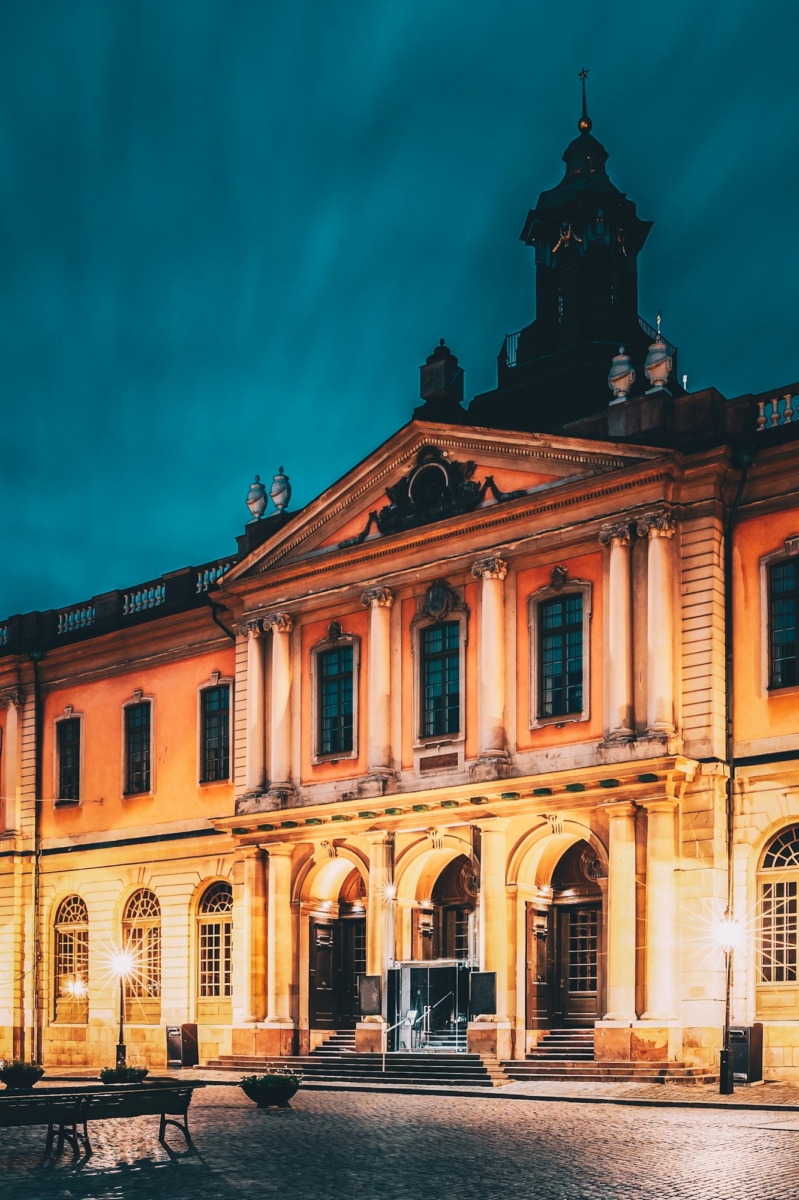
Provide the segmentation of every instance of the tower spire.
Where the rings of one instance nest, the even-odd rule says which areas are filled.
[[[589,132],[592,127],[592,122],[587,113],[586,82],[588,72],[587,68],[583,68],[577,77],[581,80],[582,90],[582,114],[578,124],[578,129],[582,132]]]

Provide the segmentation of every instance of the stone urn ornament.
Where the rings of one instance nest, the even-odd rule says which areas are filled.
[[[625,352],[625,347],[621,344],[618,354],[612,360],[611,366],[608,377],[608,385],[613,394],[613,399],[610,403],[619,403],[626,399],[635,381],[636,375],[631,359]]]
[[[646,394],[650,394],[666,390],[666,384],[673,367],[672,358],[660,331],[661,315],[657,316],[657,336],[655,341],[650,345],[645,362],[645,371],[648,380],[652,386]]]
[[[276,510],[279,512],[285,511],[290,501],[291,495],[291,487],[288,476],[284,472],[283,466],[280,466],[277,474],[273,477],[273,481],[269,491]]]
[[[263,516],[267,504],[266,491],[265,485],[260,481],[260,476],[256,474],[254,482],[251,485],[247,495],[246,502],[249,509],[252,515],[253,519],[258,520]]]

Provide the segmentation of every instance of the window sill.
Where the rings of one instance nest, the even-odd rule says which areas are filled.
[[[155,795],[153,790],[149,790],[147,791],[125,792],[122,793],[122,799],[125,800],[143,798],[151,798]]]
[[[767,698],[786,696],[792,696],[799,695],[799,684],[780,687],[769,686],[766,691]]]
[[[345,752],[326,754],[317,754],[312,757],[311,766],[319,766],[329,764],[335,765],[340,762],[351,762],[357,760],[359,751],[355,750]]]
[[[80,807],[81,803],[80,799],[54,799],[53,804],[55,809],[76,808]]]
[[[435,735],[414,739],[413,746],[414,750],[427,751],[432,749],[441,748],[456,747],[465,743],[465,734],[461,733],[456,733],[449,735]]]
[[[539,717],[529,725],[529,729],[532,730],[554,726],[561,727],[572,724],[588,722],[590,718],[590,713],[585,710],[579,713]]]
[[[229,785],[233,782],[229,776],[221,779],[208,780],[202,779],[198,781],[198,785],[200,788],[204,788],[222,785]]]

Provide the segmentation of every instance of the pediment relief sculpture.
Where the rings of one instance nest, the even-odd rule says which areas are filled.
[[[497,487],[492,476],[487,476],[482,483],[472,479],[477,465],[471,461],[463,463],[449,458],[445,452],[433,446],[424,446],[418,453],[413,467],[401,480],[386,489],[389,504],[371,512],[362,533],[338,543],[341,549],[361,544],[375,527],[382,536],[401,532],[476,509],[489,493],[498,503],[526,495],[525,488],[504,493]]]

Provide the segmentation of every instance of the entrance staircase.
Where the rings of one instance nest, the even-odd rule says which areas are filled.
[[[611,1062],[595,1061],[594,1054],[593,1029],[559,1029],[548,1031],[536,1047],[527,1054],[524,1060],[506,1061],[501,1064],[506,1075],[513,1080],[535,1082],[605,1082],[669,1083],[678,1082],[696,1084],[717,1082],[719,1076],[702,1067],[694,1067],[678,1062]]]
[[[301,1077],[304,1084],[325,1086],[369,1084],[395,1084],[417,1086],[491,1087],[508,1083],[508,1078],[496,1062],[465,1051],[465,1033],[456,1028],[431,1035],[435,1041],[428,1051],[386,1053],[384,1072],[382,1054],[356,1054],[354,1031],[338,1031],[308,1055],[277,1058],[223,1055],[207,1064],[208,1069],[257,1073],[272,1068],[293,1071]]]

